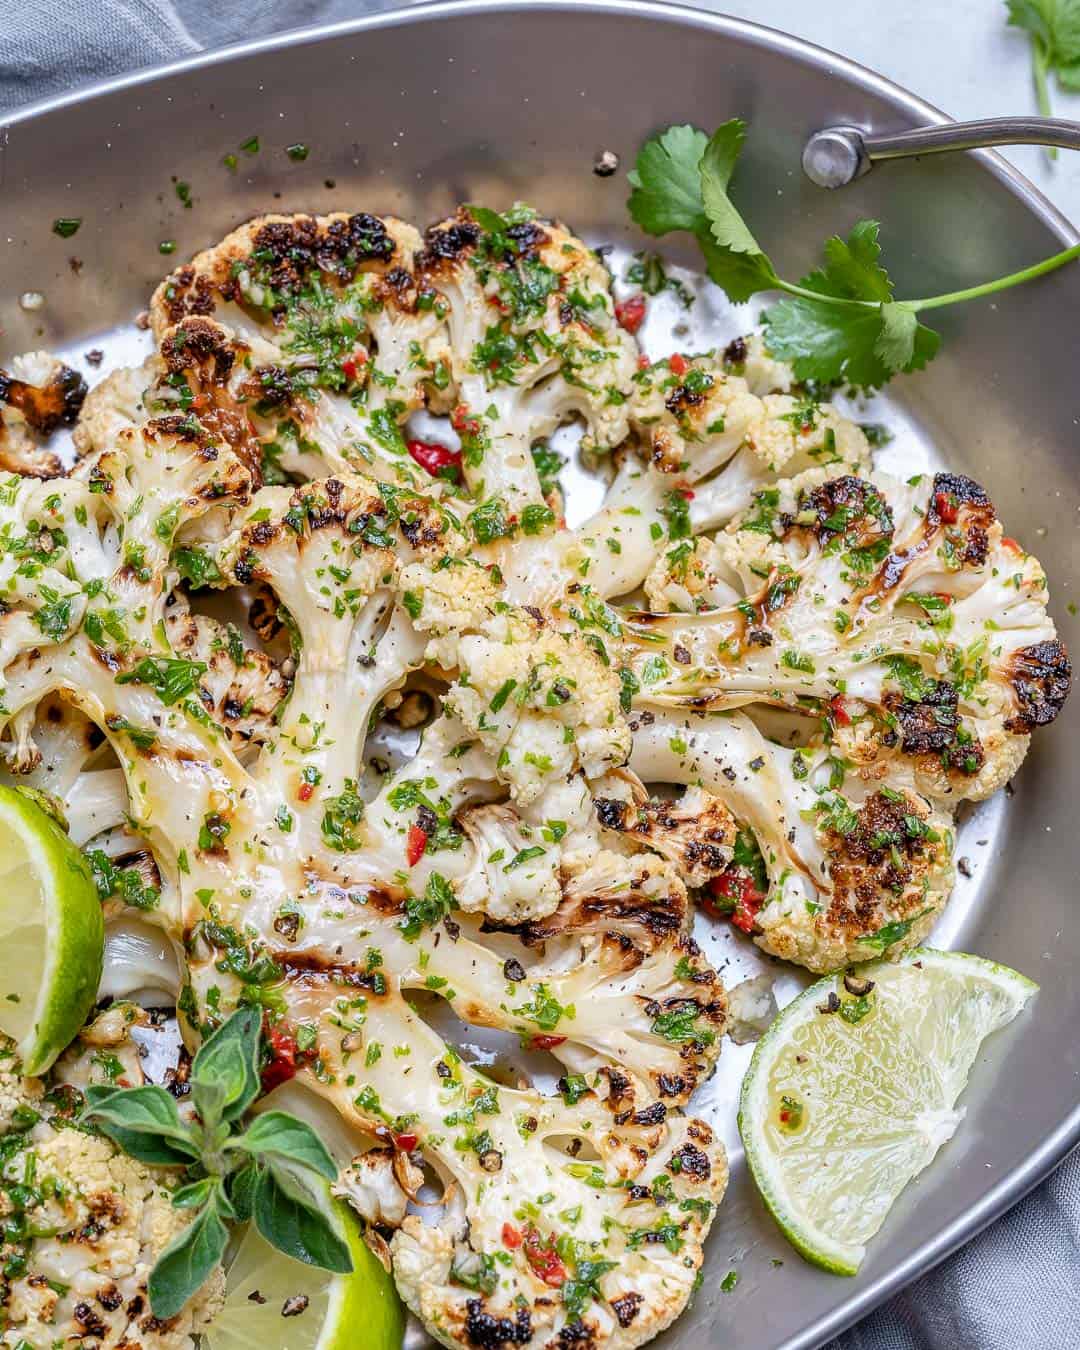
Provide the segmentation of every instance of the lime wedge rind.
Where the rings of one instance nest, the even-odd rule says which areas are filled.
[[[390,1276],[364,1241],[358,1220],[341,1202],[332,1203],[340,1234],[347,1242],[354,1265],[351,1275],[336,1275],[298,1262],[277,1252],[251,1227],[240,1240],[227,1274],[226,1302],[202,1337],[203,1350],[337,1350],[400,1350],[404,1337],[405,1313]],[[282,1320],[283,1301],[302,1293],[309,1301],[302,1314]]]
[[[55,821],[35,803],[15,788],[0,785],[0,845],[7,867],[0,903],[4,911],[4,928],[12,935],[19,933],[22,960],[0,966],[0,1027],[14,1037],[23,1072],[30,1077],[45,1072],[82,1026],[93,1005],[101,978],[104,949],[104,924],[96,888],[85,858]],[[35,993],[32,1010],[8,997],[14,980]]]
[[[851,1046],[859,1033],[834,1015],[823,1019],[817,1010],[831,992],[840,992],[842,973],[828,976],[811,986],[783,1010],[758,1044],[742,1085],[738,1122],[752,1176],[763,1199],[788,1241],[810,1262],[835,1274],[854,1275],[866,1253],[866,1241],[845,1241],[810,1211],[798,1187],[798,1175],[810,1176],[815,1154],[834,1168],[832,1176],[880,1165],[879,1189],[845,1196],[842,1187],[826,1194],[826,1208],[838,1214],[848,1202],[861,1206],[867,1238],[877,1231],[902,1188],[929,1164],[964,1116],[955,1106],[983,1040],[1015,1017],[1037,991],[1037,984],[1007,967],[972,955],[921,948],[909,952],[898,962],[874,962],[858,968],[858,975],[875,979],[887,988],[890,999],[915,966],[921,984],[930,996],[967,991],[956,1005],[968,1011],[967,1044],[951,1046],[945,1062],[937,1065],[918,1044],[933,1017],[932,1007],[915,1027],[900,1025],[896,1038],[906,1064],[924,1069],[919,1082],[938,1099],[918,1110],[918,1101],[909,1095],[903,1117],[892,1122],[877,1107],[838,1098],[831,1103],[863,1134],[844,1137],[842,1151],[835,1142],[816,1144],[812,1134],[777,1148],[778,1132],[767,1124],[778,1081],[771,1074],[802,1029],[837,1042],[848,1061],[835,1078],[851,1092],[853,1064]],[[812,1119],[824,1117],[824,1093],[805,1097]],[[884,1071],[885,1066],[870,1058],[867,1062]]]

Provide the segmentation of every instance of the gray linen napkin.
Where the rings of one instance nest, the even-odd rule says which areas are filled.
[[[1080,1152],[1072,1154],[1053,1176],[989,1229],[830,1345],[829,1350],[1079,1350],[1080,1337]],[[363,12],[392,8],[401,0],[247,0],[213,4],[206,0],[0,0],[0,114],[36,98],[67,91],[94,79],[136,70],[198,51],[306,24],[344,19]]]

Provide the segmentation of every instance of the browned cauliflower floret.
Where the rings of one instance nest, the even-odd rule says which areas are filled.
[[[57,428],[72,425],[78,416],[87,392],[86,383],[78,373],[47,352],[39,351],[14,358],[10,372],[0,368],[0,470],[45,479],[55,478],[65,472],[59,456],[48,448],[48,439]]]
[[[8,1240],[2,1248],[6,1274],[0,1285],[4,1323],[0,1344],[9,1347],[31,1346],[36,1350],[52,1350],[58,1343],[100,1346],[102,1350],[138,1345],[154,1350],[193,1350],[195,1336],[207,1325],[224,1298],[224,1273],[219,1267],[177,1316],[163,1321],[151,1315],[146,1281],[159,1255],[190,1220],[189,1212],[173,1207],[169,1188],[178,1178],[162,1169],[150,1170],[122,1153],[106,1138],[85,1133],[67,1117],[42,1117],[40,1093],[32,1081],[23,1094],[22,1117],[16,1114],[5,1140],[5,1160],[0,1171],[0,1202],[9,1216],[18,1215],[35,1237]],[[32,1185],[20,1184],[32,1174]]]

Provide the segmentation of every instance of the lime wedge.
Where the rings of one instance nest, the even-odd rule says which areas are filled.
[[[867,1242],[879,1229],[904,1186],[927,1166],[953,1133],[965,1112],[955,1107],[984,1038],[1017,1016],[1038,986],[1013,970],[970,955],[916,948],[897,962],[877,962],[820,980],[783,1010],[756,1048],[741,1090],[739,1126],[751,1172],[766,1204],[790,1242],[810,1261],[837,1274],[855,1274],[863,1260]]]
[[[47,1070],[80,1029],[94,1003],[102,970],[105,930],[97,891],[85,858],[52,817],[27,796],[12,787],[0,786],[0,981],[0,1029],[14,1040],[25,1075],[38,1075]]]
[[[403,1308],[390,1277],[364,1242],[357,1222],[343,1205],[333,1206],[351,1254],[354,1268],[350,1275],[334,1275],[284,1256],[262,1238],[253,1225],[247,1229],[228,1268],[226,1301],[210,1327],[203,1334],[203,1350],[357,1350],[401,1350],[405,1322]]]

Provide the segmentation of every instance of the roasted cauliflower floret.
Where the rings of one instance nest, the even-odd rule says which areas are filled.
[[[668,859],[688,885],[700,887],[725,870],[732,859],[737,830],[731,814],[721,800],[697,786],[690,786],[678,802],[647,797],[643,791],[630,801],[602,797],[595,802],[599,820],[603,826],[642,843]]]
[[[817,835],[828,873],[821,912],[811,913],[791,897],[767,903],[756,917],[755,941],[767,951],[820,972],[838,969],[847,964],[874,959],[884,953],[895,957],[925,938],[946,903],[954,878],[950,855],[951,833],[947,819],[915,794],[885,787],[871,794],[859,806],[838,794],[824,794],[818,801]]]
[[[409,1200],[416,1195],[424,1181],[423,1172],[412,1163],[406,1153],[393,1148],[375,1148],[357,1156],[341,1171],[333,1189],[334,1193],[347,1201],[367,1223],[396,1229],[404,1221]]]
[[[747,588],[737,602],[686,616],[637,614],[626,627],[638,702],[696,708],[768,703],[825,714],[833,734],[857,765],[867,767],[899,756],[915,769],[917,787],[935,797],[980,798],[1006,780],[1022,757],[1010,741],[1053,719],[1068,693],[1072,668],[1045,609],[1045,576],[1039,563],[1003,535],[988,496],[971,480],[947,473],[904,485],[882,476],[830,478],[818,470],[759,493],[751,512],[733,522],[715,548],[726,574]]]
[[[543,1140],[556,1131],[573,1131],[580,1110],[521,1100],[532,1135],[525,1144],[508,1142],[516,1183],[488,1177],[484,1199],[468,1225],[427,1226],[419,1216],[408,1216],[393,1240],[394,1267],[401,1296],[443,1345],[469,1347],[511,1345],[533,1347],[579,1343],[630,1350],[662,1332],[684,1309],[702,1261],[702,1240],[726,1185],[727,1169],[722,1148],[703,1122],[640,1112],[625,1125],[609,1128],[597,1141],[599,1157],[571,1162]],[[516,1218],[517,1196],[522,1181],[554,1196],[533,1218],[527,1201],[525,1219]],[[618,1088],[598,1084],[600,1103],[589,1090],[584,1099],[594,1114],[618,1106]]]
[[[484,496],[488,511],[517,517],[530,506],[542,507],[543,501],[530,447],[576,414],[586,421],[589,443],[604,450],[618,444],[627,433],[626,406],[637,361],[636,343],[615,321],[610,274],[591,249],[556,222],[539,220],[531,210],[519,206],[502,216],[487,210],[462,208],[455,217],[428,229],[418,264],[419,276],[445,296],[449,307],[440,360],[450,373],[455,399],[451,422],[461,438],[464,474],[475,494]]]
[[[644,583],[651,610],[656,613],[671,612],[693,613],[722,607],[739,599],[740,591],[732,582],[732,573],[715,541],[705,534],[694,538],[682,539],[672,545],[658,556]]]
[[[309,476],[369,468],[377,477],[409,486],[432,481],[409,455],[403,428],[409,414],[425,404],[425,381],[443,382],[425,352],[441,326],[446,302],[418,278],[412,267],[421,239],[413,227],[391,217],[381,218],[362,212],[321,217],[270,215],[249,222],[167,278],[155,294],[151,310],[156,334],[189,315],[213,315],[230,326],[251,352],[240,394],[259,434],[268,476],[277,482],[285,472]]]
[[[83,1344],[89,1339],[107,1350],[133,1344],[164,1350],[192,1350],[195,1336],[208,1324],[224,1297],[224,1272],[219,1268],[177,1316],[164,1323],[151,1316],[146,1284],[158,1256],[189,1221],[189,1214],[173,1206],[169,1191],[170,1173],[149,1169],[120,1153],[110,1141],[75,1128],[69,1119],[41,1116],[40,1094],[32,1088],[4,1138],[5,1160],[0,1173],[0,1189],[9,1219],[4,1247],[5,1278],[1,1283],[4,1319],[1,1344],[51,1350],[58,1341]]]
[[[789,363],[774,358],[767,350],[762,335],[758,333],[751,333],[733,340],[723,351],[724,369],[745,379],[751,392],[759,397],[769,394],[788,394],[798,382]]]
[[[249,645],[235,625],[222,623],[206,615],[193,613],[179,601],[166,610],[165,629],[171,646],[178,656],[205,667],[199,674],[198,697],[210,716],[238,740],[265,742],[271,735],[279,705],[289,692],[289,682],[267,654]]]
[[[875,788],[849,778],[842,791],[829,786],[833,762],[826,753],[787,749],[769,742],[747,718],[737,714],[687,722],[658,716],[637,732],[630,767],[643,778],[699,784],[722,800],[740,827],[733,862],[710,886],[714,905],[767,951],[822,972],[847,963],[900,952],[924,937],[948,899],[953,880],[951,824],[947,816],[899,778]],[[743,832],[748,832],[756,847],[747,849]]]
[[[43,479],[55,478],[64,472],[62,461],[47,445],[48,439],[58,427],[74,425],[88,390],[83,377],[47,352],[37,351],[14,358],[10,372],[0,368],[0,470]]]
[[[676,357],[652,365],[636,376],[631,418],[635,429],[648,446],[649,461],[662,472],[683,475],[691,482],[703,479],[723,466],[736,452],[763,418],[762,402],[751,394],[740,377],[726,374],[713,356]]]

